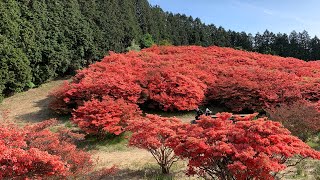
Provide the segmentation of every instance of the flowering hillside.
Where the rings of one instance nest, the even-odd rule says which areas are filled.
[[[94,64],[85,69],[79,71],[72,81],[68,83],[53,93],[55,99],[51,106],[55,110],[61,113],[68,113],[73,109],[83,105],[85,101],[95,99],[102,100],[104,96],[109,96],[115,99],[123,99],[129,103],[140,104],[147,103],[151,107],[160,108],[164,110],[191,110],[203,103],[211,101],[216,101],[235,111],[240,111],[244,109],[259,110],[276,106],[280,104],[290,104],[299,100],[306,100],[316,104],[320,97],[320,61],[308,62],[293,58],[288,58],[236,50],[230,48],[187,46],[176,47],[172,46],[162,47],[155,46],[138,52],[131,52],[124,54],[111,53],[100,62]]]

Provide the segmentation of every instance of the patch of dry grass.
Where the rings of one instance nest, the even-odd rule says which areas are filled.
[[[6,110],[9,111],[9,119],[20,120],[26,122],[40,122],[52,118],[65,119],[62,117],[60,117],[48,109],[48,107],[50,100],[48,96],[51,91],[56,88],[63,83],[66,79],[60,79],[62,80],[57,80],[46,83],[37,88],[31,89],[28,91],[16,94],[13,96],[4,99],[4,100],[0,105],[0,111]]]

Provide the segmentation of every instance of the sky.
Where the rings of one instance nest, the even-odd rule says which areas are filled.
[[[294,30],[301,32],[304,30],[308,31],[309,35],[312,37],[316,35],[320,36],[320,0],[304,0],[306,1],[298,0],[148,0],[153,5],[158,5],[165,11],[169,11],[175,13],[181,13],[195,17],[199,17],[205,24],[213,24],[217,26],[221,26],[228,30],[229,29],[241,32],[242,31],[249,33],[255,34],[258,32],[262,33],[267,29],[275,33],[279,32],[288,34]]]

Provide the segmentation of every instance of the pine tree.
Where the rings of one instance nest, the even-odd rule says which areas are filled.
[[[131,0],[121,0],[123,1],[119,1],[120,13],[117,15],[121,17],[120,21],[122,24],[121,28],[122,28],[124,33],[123,36],[122,43],[124,47],[125,47],[129,46],[132,40],[135,39],[140,39],[138,38],[142,35],[142,31],[140,28],[136,14],[136,4]]]
[[[135,6],[136,13],[136,17],[139,25],[143,35],[144,34],[150,33],[151,25],[150,20],[151,22],[151,11],[150,4],[145,0],[135,0],[135,2],[136,8]]]
[[[310,46],[310,59],[313,60],[319,60],[320,58],[320,40],[316,35],[315,37],[311,39]]]
[[[277,52],[276,53],[277,55],[286,57],[289,56],[288,51],[290,47],[289,46],[289,39],[287,35],[287,34],[278,33],[275,38],[275,40],[272,46],[272,49]]]
[[[23,91],[31,81],[31,72],[30,63],[27,57],[21,49],[14,46],[14,44],[9,39],[2,35],[0,35],[0,102],[5,95],[11,95],[12,93],[19,92]]]
[[[93,33],[88,22],[87,22],[82,14],[80,9],[80,5],[78,4],[77,0],[60,0],[64,6],[64,18],[62,22],[63,26],[64,37],[65,37],[64,41],[67,46],[70,53],[69,57],[71,62],[69,68],[69,72],[73,72],[78,69],[88,64],[87,61],[93,58],[95,53],[95,49],[93,41]]]
[[[311,40],[309,35],[307,31],[304,30],[303,32],[298,34],[298,40],[300,52],[298,57],[297,58],[303,59],[305,60],[310,59],[310,52],[309,54],[310,48],[310,42]]]
[[[1,1],[0,4],[0,62],[0,101],[6,95],[10,95],[16,92],[20,92],[26,88],[31,82],[31,74],[30,63],[28,58],[25,53],[21,48],[26,46],[25,38],[29,32],[26,30],[28,25],[22,18],[19,4],[13,0],[9,0],[5,2]],[[32,36],[32,30],[31,33]]]
[[[289,52],[289,56],[294,57],[295,57],[299,56],[299,52],[300,52],[299,48],[298,33],[296,31],[292,31],[289,36],[289,42],[290,44],[289,48],[290,46],[289,50],[290,54]]]

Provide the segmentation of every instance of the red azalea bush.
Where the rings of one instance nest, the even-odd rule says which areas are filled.
[[[103,96],[109,96],[115,98],[115,99],[122,98],[129,102],[136,103],[140,101],[140,97],[142,94],[142,89],[138,82],[142,75],[143,71],[142,69],[143,61],[129,54],[124,55],[111,53],[110,56],[105,57],[102,62],[98,62],[92,65],[88,68],[77,72],[77,75],[73,78],[71,83],[67,82],[61,87],[50,94],[53,98],[53,99],[50,105],[51,109],[63,114],[68,113],[79,106],[83,105],[85,101],[89,101],[93,98],[98,99],[102,99]]]
[[[274,179],[278,172],[284,170],[289,159],[298,157],[320,159],[320,153],[311,148],[296,137],[292,136],[288,130],[283,127],[280,123],[261,118],[256,120],[252,120],[255,114],[244,118],[237,118],[234,120],[230,120],[232,114],[225,113],[218,114],[218,118],[214,119],[203,115],[196,125],[188,125],[182,126],[170,140],[169,146],[173,148],[176,155],[189,160],[189,175],[197,174],[206,177],[222,179],[236,179],[240,180],[255,179]]]
[[[49,105],[50,109],[51,109],[57,113],[60,114],[67,114],[72,112],[72,109],[76,108],[78,104],[82,104],[83,103],[81,100],[75,101],[70,101],[70,97],[73,95],[72,92],[69,82],[65,81],[61,86],[56,89],[53,90],[50,94],[51,99],[52,99]]]
[[[148,150],[153,156],[156,160],[160,167],[161,167],[162,173],[166,174],[169,173],[170,168],[175,161],[177,161],[177,157],[173,154],[173,149],[168,146],[168,139],[176,135],[177,128],[179,128],[182,124],[180,120],[175,118],[169,118],[161,117],[154,115],[148,115],[145,117],[138,121],[132,121],[128,127],[128,129],[133,133],[129,141],[129,145]]]
[[[82,138],[82,137],[67,130],[60,129],[58,132],[51,132],[48,128],[55,123],[55,120],[49,120],[38,124],[21,127],[14,123],[7,121],[0,121],[0,179],[23,179],[27,178],[38,179],[51,177],[58,178],[82,176],[86,174],[92,170],[92,164],[89,154],[83,151],[77,149],[73,142],[74,138]]]
[[[315,135],[320,132],[320,112],[317,108],[316,104],[312,104],[305,101],[300,101],[291,105],[287,105],[283,104],[277,107],[271,108],[272,109],[267,109],[268,116],[272,119],[280,122],[288,129],[289,129],[292,134],[298,137],[304,141],[307,141],[308,137]]]
[[[148,103],[154,103],[164,110],[190,110],[202,103],[210,101],[218,101],[236,111],[240,111],[244,109],[260,110],[266,108],[274,107],[280,104],[291,104],[296,101],[304,99],[314,102],[319,101],[319,92],[320,62],[306,62],[293,58],[286,58],[236,50],[230,48],[186,46],[177,47],[171,46],[157,47],[155,46],[138,52],[131,52],[124,54],[118,54],[112,53],[101,61],[92,65],[88,68],[79,71],[72,81],[66,84],[60,89],[53,93],[52,109],[62,113],[67,113],[93,98],[100,99],[104,96],[109,96],[115,99],[122,98],[128,102],[137,104]]]
[[[113,98],[107,96],[103,96],[102,100],[93,99],[90,101],[84,102],[84,105],[79,107],[72,113],[71,121],[76,124],[83,130],[87,133],[92,134],[103,136],[107,133],[118,135],[124,131],[124,127],[127,125],[127,121],[132,120],[139,117],[141,113],[137,105],[132,103],[129,103],[122,99],[118,99],[114,100]]]
[[[161,109],[168,110],[192,110],[196,108],[203,101],[205,97],[204,87],[205,85],[200,82],[195,78],[189,77],[181,74],[174,69],[162,69],[153,69],[150,73],[147,80],[147,86],[149,97],[149,99],[157,103]]]
[[[302,91],[302,95],[304,98],[305,99],[311,102],[316,102],[314,103],[320,102],[320,77],[315,78],[305,77],[300,84],[301,89]]]
[[[263,108],[272,107],[279,104],[290,104],[301,99],[302,97],[301,92],[298,85],[300,78],[293,74],[279,71],[278,70],[264,69],[260,67],[250,66],[242,66],[236,67],[217,68],[218,76],[215,86],[207,97],[213,100],[218,101],[235,111],[240,111],[245,108],[252,110],[262,110]]]

